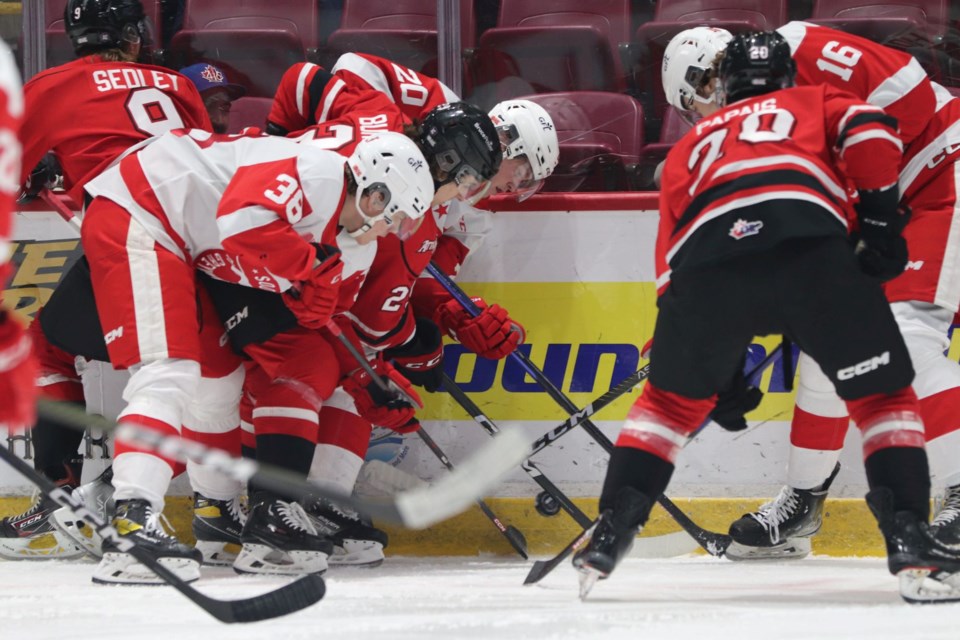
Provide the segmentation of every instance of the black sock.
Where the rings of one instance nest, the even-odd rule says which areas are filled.
[[[924,449],[917,447],[889,447],[878,450],[865,459],[865,469],[870,489],[885,487],[892,491],[894,511],[913,511],[925,522],[929,519],[930,482],[928,460]]]
[[[37,421],[30,433],[34,451],[34,468],[53,481],[69,480],[72,474],[79,481],[82,458],[77,452],[83,439],[83,431],[52,422],[39,416]],[[72,404],[83,409],[83,405]]]
[[[270,434],[256,436],[256,460],[260,463],[281,467],[304,477],[308,475],[314,457],[315,444],[306,439],[289,435]],[[249,481],[249,490],[251,494],[258,492],[270,491],[260,485],[254,480]]]
[[[631,487],[646,495],[652,505],[665,489],[675,468],[673,464],[649,452],[629,447],[617,446],[611,456],[600,500],[600,511],[614,508],[619,490],[625,486]]]

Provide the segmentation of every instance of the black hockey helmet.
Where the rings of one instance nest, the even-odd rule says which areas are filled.
[[[733,37],[727,45],[718,69],[718,88],[721,104],[729,104],[745,98],[761,95],[795,85],[796,65],[792,57],[789,45],[782,35],[775,31],[742,33]]]
[[[488,114],[475,106],[464,102],[455,102],[440,105],[429,112],[420,125],[418,142],[431,168],[437,188],[454,180],[459,185],[465,176],[472,176],[477,182],[487,182],[498,172],[502,159],[501,143],[496,128]],[[446,175],[442,180],[436,179],[439,171]]]
[[[153,44],[152,26],[146,16],[140,0],[68,0],[64,9],[65,29],[72,42],[77,55],[88,55],[104,49],[123,48],[124,43],[140,43],[143,47]]]

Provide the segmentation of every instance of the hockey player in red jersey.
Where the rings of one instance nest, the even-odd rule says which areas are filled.
[[[370,264],[375,237],[402,230],[424,212],[433,195],[433,181],[417,146],[403,135],[387,133],[360,144],[350,158],[291,140],[254,136],[217,136],[193,129],[164,135],[127,157],[86,186],[94,200],[87,209],[82,233],[100,320],[107,333],[107,347],[112,365],[132,369],[120,422],[135,423],[173,435],[179,431],[185,406],[194,398],[200,369],[201,337],[197,306],[183,303],[195,299],[195,268],[221,280],[280,297],[296,322],[309,330],[324,326],[336,309],[341,285]],[[163,556],[185,580],[198,578],[198,554],[166,535],[157,521],[173,468],[172,462],[119,441],[115,451],[116,523]],[[325,570],[329,543],[318,536],[298,506],[252,486],[252,511],[241,536],[244,546],[235,566],[240,570],[257,571],[292,569],[307,573]],[[273,379],[274,388],[259,398],[277,416],[300,420],[308,430],[323,402],[322,390],[299,370],[291,373],[301,384],[283,385],[283,375]],[[284,346],[302,345],[310,355],[314,377],[337,379],[338,366],[318,340],[306,345],[305,330],[282,345],[263,344],[261,364],[279,360]],[[154,580],[130,556],[108,546],[93,579],[100,582],[148,582]],[[291,450],[278,441],[275,452],[264,446],[257,453],[262,460],[296,468],[296,461],[275,459]],[[285,555],[271,563],[267,556],[276,551]],[[353,242],[350,250],[337,244],[345,238]]]
[[[13,219],[13,207],[18,188],[21,153],[19,134],[21,119],[23,115],[23,98],[19,75],[12,54],[6,45],[0,41],[0,164],[4,169],[0,182],[0,399],[0,426],[13,433],[34,423],[36,411],[35,403],[37,394],[35,383],[37,364],[33,352],[32,341],[24,328],[2,304],[2,290],[6,285],[11,272],[9,261]],[[0,555],[7,557],[25,553],[25,547],[22,543],[24,531],[33,532],[34,513],[29,512],[0,520]]]
[[[960,120],[960,102],[929,78],[914,57],[851,34],[803,22],[791,22],[777,29],[787,40],[798,69],[797,85],[825,83],[850,92],[896,118],[905,150],[899,169],[902,200],[913,212],[905,231],[911,268],[883,286],[909,349],[916,371],[916,383],[934,480],[946,486],[944,505],[934,518],[933,529],[941,542],[960,545],[960,387],[960,366],[945,356],[951,322],[960,305],[960,282],[952,256],[960,247],[955,229],[960,210],[956,190],[957,124]],[[849,421],[845,405],[835,392],[829,379],[805,353],[800,355],[797,399],[791,429],[791,449],[787,484],[776,498],[732,524],[730,531],[734,541],[727,553],[730,558],[802,557],[810,552],[810,538],[819,530],[826,493],[838,470],[838,461]],[[664,58],[663,79],[667,99],[677,109],[709,116],[716,108],[711,95],[710,62],[731,36],[724,30],[699,27],[682,32],[671,41]]]
[[[25,112],[22,131],[24,168],[15,179],[25,186],[25,195],[33,196],[57,181],[56,174],[62,173],[64,186],[77,204],[83,202],[82,186],[128,148],[154,135],[184,126],[210,128],[210,122],[199,94],[188,79],[167,69],[136,63],[142,49],[149,41],[149,25],[139,0],[69,0],[64,9],[65,25],[79,59],[37,74],[24,86]],[[67,487],[77,487],[81,467],[76,453],[83,433],[40,420],[32,432],[37,470]],[[42,394],[50,399],[83,402],[83,389],[74,364],[75,357],[49,344],[38,321],[29,327],[40,359]],[[14,523],[29,521],[19,515],[0,521],[0,529],[18,533],[16,541],[0,534],[6,542],[19,544],[28,553],[30,544],[46,549],[48,557],[65,557],[79,553],[67,537],[50,527],[49,517],[55,508],[53,501],[39,500],[29,509],[31,530],[19,529]],[[225,371],[208,372],[214,377],[228,374],[238,363],[225,363]],[[55,537],[58,545],[43,544],[39,537]]]
[[[740,34],[732,39],[720,59],[717,80],[719,111],[699,122],[669,153],[663,173],[659,226],[655,255],[659,298],[649,381],[629,413],[612,454],[600,501],[601,514],[588,544],[575,554],[573,563],[582,576],[582,595],[613,571],[648,518],[653,502],[667,487],[682,445],[713,409],[717,395],[734,375],[753,336],[783,332],[819,363],[834,384],[861,431],[870,505],[886,541],[889,570],[900,579],[901,595],[909,602],[960,600],[960,592],[948,583],[960,569],[960,556],[935,541],[928,528],[929,475],[918,401],[910,385],[913,375],[910,356],[879,283],[900,273],[906,265],[906,245],[900,233],[907,214],[898,209],[897,169],[902,151],[893,120],[878,108],[827,85],[793,87],[796,70],[787,41],[777,32]],[[854,252],[847,235],[854,209],[860,241]],[[853,204],[846,185],[857,188],[860,200]]]

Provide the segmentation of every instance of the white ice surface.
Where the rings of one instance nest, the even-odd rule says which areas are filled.
[[[960,605],[913,606],[905,604],[897,593],[896,582],[880,559],[811,558],[792,562],[744,564],[703,557],[662,560],[627,559],[609,580],[597,583],[587,603],[578,601],[576,573],[566,562],[536,586],[521,586],[530,564],[518,560],[389,558],[380,569],[333,569],[327,579],[327,596],[315,606],[287,617],[249,625],[223,625],[168,587],[106,587],[90,584],[92,564],[83,562],[0,562],[0,638],[56,639],[178,640],[363,639],[371,638],[396,640],[620,638],[634,640],[763,640],[866,639],[873,640],[960,639]],[[205,569],[198,589],[217,598],[247,597],[284,583],[282,579],[239,577],[227,569]]]

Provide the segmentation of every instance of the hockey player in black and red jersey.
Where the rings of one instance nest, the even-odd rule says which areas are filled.
[[[904,271],[907,245],[900,234],[909,214],[898,208],[897,169],[902,151],[895,121],[878,108],[826,85],[793,87],[796,70],[787,41],[775,31],[734,36],[720,59],[717,74],[718,112],[702,120],[669,152],[664,169],[656,257],[659,312],[654,333],[649,381],[629,413],[612,454],[600,501],[601,514],[588,544],[575,554],[573,563],[581,575],[582,595],[613,571],[648,518],[653,503],[669,483],[677,456],[691,433],[713,409],[717,394],[732,379],[753,336],[783,332],[819,363],[836,388],[861,431],[869,490],[867,501],[886,540],[889,570],[900,579],[901,596],[912,602],[958,600],[960,591],[944,581],[960,571],[960,556],[937,542],[929,532],[929,472],[910,356],[879,283]],[[855,221],[859,240],[854,250],[847,231]],[[860,200],[853,204],[846,185],[857,188]]]
[[[22,132],[24,168],[19,178],[26,196],[33,196],[54,182],[53,166],[62,172],[63,187],[77,204],[84,202],[83,186],[130,147],[158,134],[182,127],[210,129],[210,120],[199,93],[189,79],[168,69],[137,62],[152,36],[150,25],[139,0],[69,0],[64,7],[65,27],[78,59],[36,74],[24,87],[25,113]],[[50,517],[56,507],[51,500],[38,500],[24,515],[0,521],[0,556],[14,558],[39,555],[32,550],[41,548],[45,557],[69,557],[81,553],[73,540],[89,541],[92,531],[83,536],[66,510],[61,511],[68,534],[51,527]],[[75,364],[76,352],[68,353],[49,342],[41,328],[46,323],[60,324],[69,335],[73,321],[69,303],[63,315],[40,313],[30,329],[39,357],[41,394],[48,399],[84,403],[83,388]],[[36,453],[35,469],[66,487],[77,487],[81,468],[77,453],[82,433],[41,419],[31,432]],[[227,349],[219,349],[220,358],[208,358],[202,384],[209,385],[209,398],[223,397],[217,387],[223,379],[242,374],[237,358]],[[238,417],[224,411],[230,401],[224,397],[226,404],[188,419],[188,430],[217,434],[239,428]],[[218,476],[197,469],[194,474],[197,490],[223,499],[227,495]],[[83,497],[93,509],[111,488],[102,479],[84,488]],[[96,371],[100,365],[91,363],[85,370]],[[32,523],[30,529],[18,526],[24,522]]]
[[[960,102],[928,77],[916,59],[906,53],[851,34],[804,22],[791,22],[777,29],[789,44],[797,69],[797,85],[828,84],[850,92],[870,104],[881,107],[897,120],[905,151],[898,168],[902,201],[912,209],[912,216],[904,232],[911,267],[883,286],[911,355],[916,372],[915,388],[919,398],[933,477],[945,490],[944,502],[933,520],[933,530],[942,543],[960,545],[960,393],[960,365],[946,357],[951,321],[960,307],[960,281],[953,256],[960,247],[955,229],[958,216],[957,170]],[[838,470],[838,460],[849,422],[848,411],[828,378],[806,354],[800,354],[797,398],[791,428],[791,446],[787,484],[776,498],[732,524],[730,531],[734,541],[726,554],[732,559],[806,556],[810,552],[812,536],[819,530],[827,491]],[[713,104],[710,63],[732,36],[722,29],[699,27],[679,33],[668,46],[663,63],[663,83],[668,102],[683,112],[707,116],[718,108]]]

